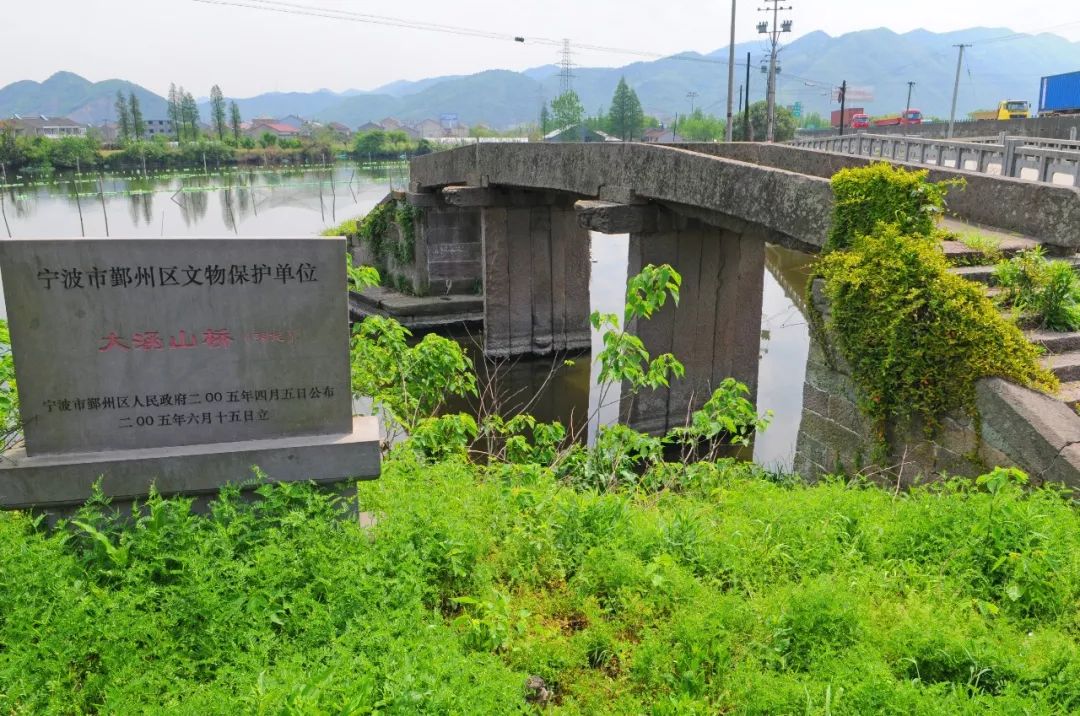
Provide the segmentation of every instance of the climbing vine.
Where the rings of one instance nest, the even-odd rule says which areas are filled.
[[[944,212],[946,192],[953,187],[964,187],[963,179],[935,183],[927,180],[928,170],[908,171],[882,162],[863,167],[842,169],[833,176],[831,183],[835,199],[833,219],[825,250],[829,251],[849,248],[856,236],[872,233],[879,223],[898,225],[902,233],[929,236],[934,233],[938,220]]]
[[[998,376],[1021,384],[1051,390],[1057,387],[1057,379],[1039,364],[1039,352],[1017,327],[1003,318],[980,286],[950,273],[935,231],[947,186],[925,183],[925,172],[910,172],[881,165],[841,171],[832,182],[837,195],[836,215],[830,242],[836,249],[823,256],[816,271],[823,279],[831,314],[826,322],[859,390],[860,407],[874,422],[881,451],[887,449],[886,426],[892,420],[902,427],[917,417],[930,435],[937,431],[941,415],[959,409],[975,417],[975,384],[981,377]],[[856,214],[860,205],[868,215]]]

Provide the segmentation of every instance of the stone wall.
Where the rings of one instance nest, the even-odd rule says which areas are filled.
[[[1052,481],[1080,488],[1080,416],[1058,399],[995,377],[978,381],[976,404],[979,426],[968,415],[957,413],[943,417],[941,429],[930,437],[918,422],[901,431],[895,424],[886,427],[890,453],[886,458],[874,461],[875,428],[858,407],[858,392],[847,365],[831,346],[834,342],[827,332],[823,339],[812,332],[804,389],[802,421],[797,443],[794,470],[811,481],[827,474],[861,474],[881,483],[904,486],[949,475],[975,477],[996,466],[1016,466],[1028,473],[1034,485]],[[828,307],[821,290],[822,281],[816,280],[812,292],[813,303],[827,321]]]

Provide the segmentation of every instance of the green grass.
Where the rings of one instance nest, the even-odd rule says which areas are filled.
[[[680,491],[593,493],[574,491],[532,466],[479,468],[449,462],[426,467],[404,454],[386,461],[383,479],[360,487],[359,505],[379,518],[367,531],[341,515],[342,504],[304,484],[262,487],[263,499],[251,506],[226,493],[208,517],[191,516],[184,501],[151,499],[147,516],[122,528],[88,512],[67,528],[48,533],[25,514],[0,514],[0,713],[496,714],[530,712],[524,687],[528,676],[540,676],[555,695],[544,709],[557,714],[632,713],[676,714],[1065,713],[1080,710],[1080,521],[1075,507],[1057,493],[1041,489],[1025,494],[1001,475],[984,489],[962,482],[897,496],[877,488],[832,482],[815,486],[775,484],[744,463],[683,467]]]

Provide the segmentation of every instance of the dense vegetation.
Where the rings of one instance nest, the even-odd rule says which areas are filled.
[[[870,487],[833,482],[812,486],[772,483],[746,464],[680,466],[677,490],[576,491],[531,466],[472,467],[456,459],[428,466],[403,450],[386,461],[383,478],[360,488],[359,507],[378,516],[374,527],[364,528],[341,513],[343,505],[307,486],[261,487],[262,501],[247,505],[227,490],[207,517],[191,516],[186,501],[151,499],[146,516],[123,528],[90,509],[65,529],[45,533],[27,514],[0,514],[0,709],[15,713],[388,713],[515,714],[545,704],[552,713],[958,714],[1075,712],[1080,706],[1080,609],[1080,522],[1068,501],[1044,489],[1025,496],[1006,473],[995,474],[980,489],[963,482],[898,496]]]
[[[904,426],[917,417],[931,434],[937,429],[941,416],[960,409],[975,415],[975,383],[982,377],[1000,376],[1021,384],[1054,390],[1058,380],[1039,363],[1039,349],[1029,343],[1017,326],[1002,317],[981,286],[948,272],[935,223],[942,210],[946,186],[928,183],[925,171],[909,172],[882,163],[863,168],[841,170],[832,180],[837,203],[829,248],[816,269],[824,280],[831,311],[828,325],[859,389],[860,406],[875,422],[881,448],[885,447],[887,422],[893,420]]]

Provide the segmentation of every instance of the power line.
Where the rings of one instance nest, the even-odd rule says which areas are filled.
[[[523,36],[444,24],[409,20],[400,18],[326,8],[273,0],[190,0],[194,2],[207,5],[238,8],[297,16],[305,16],[395,27],[509,42],[540,44],[561,47],[565,40],[536,36]],[[682,53],[676,54],[662,53],[630,48],[607,46],[574,41],[573,48],[577,51],[587,51],[634,56],[657,60],[673,60],[727,66],[727,61]],[[737,62],[735,66],[744,66]]]

